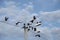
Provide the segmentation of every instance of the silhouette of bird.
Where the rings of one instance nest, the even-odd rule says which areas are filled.
[[[38,29],[34,28],[34,32],[35,31]]]
[[[41,22],[37,22],[36,26],[42,25],[41,24]]]
[[[36,26],[42,25],[40,24],[36,24]]]
[[[38,22],[41,23],[41,22],[42,21]]]
[[[33,27],[29,25],[29,28],[31,28]]]
[[[37,33],[40,33],[40,31],[37,31]]]
[[[5,21],[9,20],[8,19],[8,17],[5,17]]]
[[[30,22],[32,22],[33,23],[36,18],[34,15],[33,18]]]
[[[32,29],[33,31],[33,26]]]
[[[17,25],[22,22],[17,22],[16,25]]]
[[[26,27],[25,23],[22,25],[25,25],[21,28],[27,29],[29,27]]]
[[[30,29],[27,30],[30,31]]]
[[[40,35],[38,34],[36,35],[34,36],[36,37],[40,37]]]
[[[32,24],[28,23],[27,23],[28,26]]]
[[[33,20],[37,19],[35,18],[37,17],[33,16]]]
[[[29,21],[32,23],[35,21],[33,20]]]

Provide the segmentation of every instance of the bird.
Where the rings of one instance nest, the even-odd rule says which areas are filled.
[[[34,15],[33,18],[30,22],[32,22],[33,23],[36,18]]]
[[[22,22],[17,22],[16,25],[17,25]]]
[[[38,29],[34,28],[34,32],[35,31]]]
[[[35,18],[37,17],[33,16],[33,20],[37,19]]]
[[[41,23],[41,21],[38,22]]]
[[[39,22],[37,22],[36,26],[37,26],[41,25],[41,21]]]
[[[33,27],[29,25],[29,28],[31,28]]]
[[[8,19],[8,17],[5,17],[5,21],[9,20]]]
[[[27,23],[28,26],[32,24],[28,23]]]
[[[29,21],[32,23],[35,21],[33,20]]]
[[[36,24],[36,26],[42,25],[40,24]]]
[[[27,30],[30,31],[30,29]]]
[[[21,28],[27,29],[29,27],[26,27],[25,23],[22,25],[25,25]]]
[[[36,35],[34,36],[36,37],[40,37],[40,35],[38,34]]]
[[[32,29],[33,31],[33,26]]]
[[[40,33],[40,31],[37,31],[37,33]]]

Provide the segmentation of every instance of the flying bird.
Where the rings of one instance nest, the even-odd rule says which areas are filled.
[[[42,25],[40,24],[36,24],[36,26]]]
[[[32,29],[33,31],[33,26]]]
[[[32,24],[28,23],[26,24],[29,26]]]
[[[25,25],[21,28],[27,29],[29,27],[26,27],[25,23],[22,25]]]
[[[34,32],[35,31],[38,29],[34,28]]]
[[[33,20],[29,21],[32,23],[35,21]]]
[[[30,29],[27,30],[30,31]]]
[[[37,31],[37,33],[40,33],[40,31]]]
[[[36,26],[42,25],[41,24],[41,22],[37,22]]]
[[[17,25],[22,22],[17,22],[16,25]]]
[[[8,17],[5,17],[5,21],[9,20],[8,19]]]
[[[37,19],[35,18],[37,17],[33,16],[33,20]]]
[[[33,18],[30,22],[32,22],[33,23],[36,18],[34,15]]]
[[[36,37],[40,37],[40,35],[38,34],[36,35],[34,36]]]

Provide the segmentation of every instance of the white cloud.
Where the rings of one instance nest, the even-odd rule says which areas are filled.
[[[53,40],[60,40],[60,27],[58,28],[56,27],[51,30],[51,34],[53,35]]]
[[[57,11],[47,12],[40,12],[40,16],[43,16],[40,18],[48,21],[53,21],[58,22],[60,19],[60,10],[55,10]]]

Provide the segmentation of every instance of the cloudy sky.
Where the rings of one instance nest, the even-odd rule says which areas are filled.
[[[28,32],[28,40],[60,40],[60,0],[0,0],[0,40],[24,40],[24,37],[22,28],[23,24],[19,24],[18,26],[15,26],[15,24],[17,21],[21,21],[25,23],[26,23],[31,20],[33,15],[35,15],[37,17],[36,21],[42,21],[42,25],[38,27],[37,26],[37,30],[38,30],[42,31],[40,33],[41,37],[40,38],[36,37],[38,38],[34,37],[34,33],[36,33],[32,31]],[[4,22],[4,17],[6,17],[4,16],[9,17],[8,21],[6,22]]]

